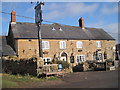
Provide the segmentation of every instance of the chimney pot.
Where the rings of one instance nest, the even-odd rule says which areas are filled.
[[[14,22],[16,22],[16,12],[12,10],[11,15],[11,20],[12,24]]]
[[[79,20],[79,25],[83,30],[84,28],[84,19],[81,17]]]

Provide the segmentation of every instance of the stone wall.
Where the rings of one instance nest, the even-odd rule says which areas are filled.
[[[17,43],[16,48],[18,53],[18,57],[21,58],[25,58],[38,57],[39,53],[38,42],[38,40],[32,39],[33,40],[29,39],[31,40],[27,39],[19,39],[21,40],[16,40]]]
[[[102,60],[103,59],[104,62],[104,51],[108,52],[107,53],[107,59],[114,59],[114,54],[115,50],[113,48],[115,45],[115,41],[113,40],[108,40],[110,41],[106,40],[59,40],[45,39],[42,41],[49,41],[50,47],[49,49],[45,50],[43,48],[43,57],[48,57],[52,59],[53,59],[55,54],[56,54],[56,55],[59,59],[63,51],[64,52],[67,54],[67,59],[69,63],[70,61],[70,57],[72,52],[73,53],[75,62],[73,63],[77,63],[76,62],[77,55],[85,55],[86,60],[93,60],[93,54],[96,50],[100,49],[100,53],[101,52],[103,56]],[[38,57],[39,53],[38,44],[38,40],[36,39],[18,39],[17,41],[18,46],[15,46],[19,48],[17,50],[18,52],[19,58],[25,58]],[[68,48],[64,49],[60,49],[60,47],[59,42],[61,41],[66,41],[66,47]],[[78,41],[82,41],[83,45],[82,49],[77,49],[76,46],[76,42]],[[101,48],[97,48],[96,45],[96,41],[100,41],[102,42],[102,46]]]

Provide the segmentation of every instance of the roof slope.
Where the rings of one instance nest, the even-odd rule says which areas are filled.
[[[0,36],[0,42],[1,40],[0,45],[0,56],[3,56],[1,55],[6,56],[12,56],[16,55],[16,54],[12,48],[7,44],[6,37],[4,36]]]
[[[85,27],[85,29],[84,30],[79,27],[75,26],[68,26],[56,24],[44,24],[40,26],[42,27],[41,28],[42,38],[45,39],[69,39],[84,40],[116,40],[113,38],[107,33],[102,29],[98,28],[100,29],[96,28],[91,28]],[[33,23],[25,23],[17,22],[16,24],[11,26],[11,29],[13,33],[14,38],[31,38],[35,39],[38,38],[38,33],[37,29],[38,30],[36,25]],[[56,30],[52,30],[53,26]],[[60,27],[63,30],[59,30]]]

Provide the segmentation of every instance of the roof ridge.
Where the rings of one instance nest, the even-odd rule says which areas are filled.
[[[86,27],[84,28],[96,29],[102,29],[104,28],[92,27]]]
[[[70,27],[80,28],[82,27],[76,26],[64,25],[58,23],[54,23],[52,24],[41,24],[44,25],[48,26],[47,25],[49,26],[52,25],[57,25]],[[18,24],[34,24],[36,23],[24,22],[15,22]],[[104,29],[102,28],[98,28],[94,27],[96,28],[92,27],[86,27],[84,28],[96,29]]]
[[[35,25],[35,23],[25,22],[15,22],[18,24],[31,24]],[[41,24],[44,25],[53,25],[51,24]]]

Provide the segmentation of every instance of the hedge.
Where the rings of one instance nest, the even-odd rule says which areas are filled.
[[[37,62],[32,59],[26,60],[6,60],[2,59],[2,71],[3,73],[16,74],[26,75],[27,74],[35,76],[37,75]]]

